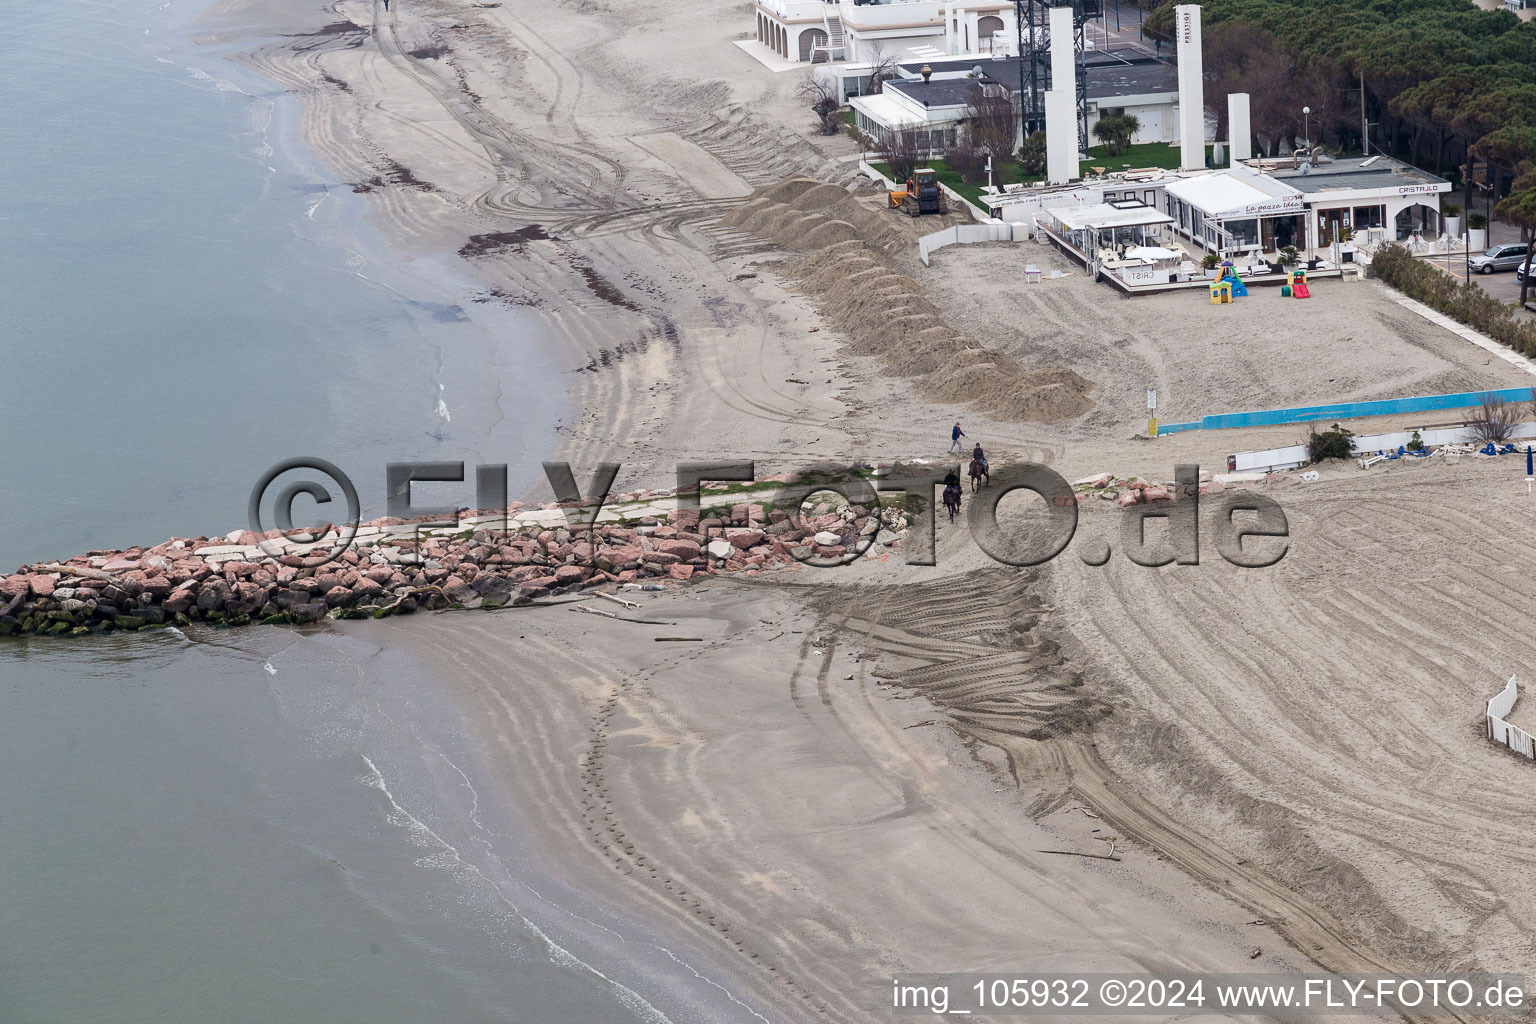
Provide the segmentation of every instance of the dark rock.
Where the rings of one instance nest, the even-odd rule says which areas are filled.
[[[313,622],[324,618],[328,610],[324,603],[312,602],[297,605],[290,609],[288,614],[293,622],[300,623]]]
[[[473,583],[471,588],[483,599],[483,605],[504,605],[514,600],[516,590],[515,583],[498,573],[481,573]]]

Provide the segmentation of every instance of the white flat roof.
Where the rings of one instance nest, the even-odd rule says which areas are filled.
[[[854,109],[862,112],[882,126],[889,129],[898,129],[904,127],[924,127],[926,122],[905,105],[884,93],[851,97],[848,102]]]
[[[1144,206],[1120,207],[1108,204],[1097,204],[1073,209],[1053,209],[1046,211],[1065,228],[1072,230],[1123,227],[1173,223],[1172,218],[1151,207]]]
[[[1297,213],[1301,208],[1301,191],[1274,179],[1262,178],[1251,172],[1232,173],[1224,170],[1170,181],[1166,186],[1167,193],[1210,215],[1251,215],[1281,213],[1293,207]]]

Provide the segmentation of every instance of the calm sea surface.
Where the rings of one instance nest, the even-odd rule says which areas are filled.
[[[297,143],[297,102],[185,42],[194,6],[145,0],[3,1],[0,66],[0,568],[84,551],[241,528],[251,484],[278,459],[316,454],[351,474],[367,507],[377,509],[388,459],[511,462],[514,493],[549,447],[561,368],[541,365],[526,326],[456,281],[452,261],[400,263],[383,250],[360,215],[362,203]],[[255,629],[105,636],[78,642],[0,641],[0,1022],[479,1022],[629,1022],[649,1017],[644,1004],[550,942],[521,915],[507,862],[497,883],[459,854],[479,799],[452,743],[465,732],[431,678],[405,654],[381,648],[383,627],[347,635]]]

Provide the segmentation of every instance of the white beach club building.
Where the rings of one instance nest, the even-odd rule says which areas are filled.
[[[1179,234],[1207,250],[1224,253],[1275,252],[1288,246],[1311,252],[1344,243],[1346,233],[1352,234],[1351,242],[1400,240],[1419,234],[1434,237],[1440,233],[1439,194],[1450,190],[1450,183],[1428,172],[1382,156],[1366,158],[1320,159],[1315,163],[1294,159],[1255,161],[1167,182],[1162,206]]]
[[[755,2],[757,41],[787,61],[870,61],[882,56],[897,59],[971,53],[1014,52],[1016,37],[1014,4],[1008,0],[759,0]]]

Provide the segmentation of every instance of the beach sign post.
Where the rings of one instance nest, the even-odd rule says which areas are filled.
[[[1157,392],[1155,388],[1148,388],[1146,394],[1146,398],[1149,420],[1148,435],[1153,438],[1157,437],[1157,421],[1155,413],[1157,406]]]

